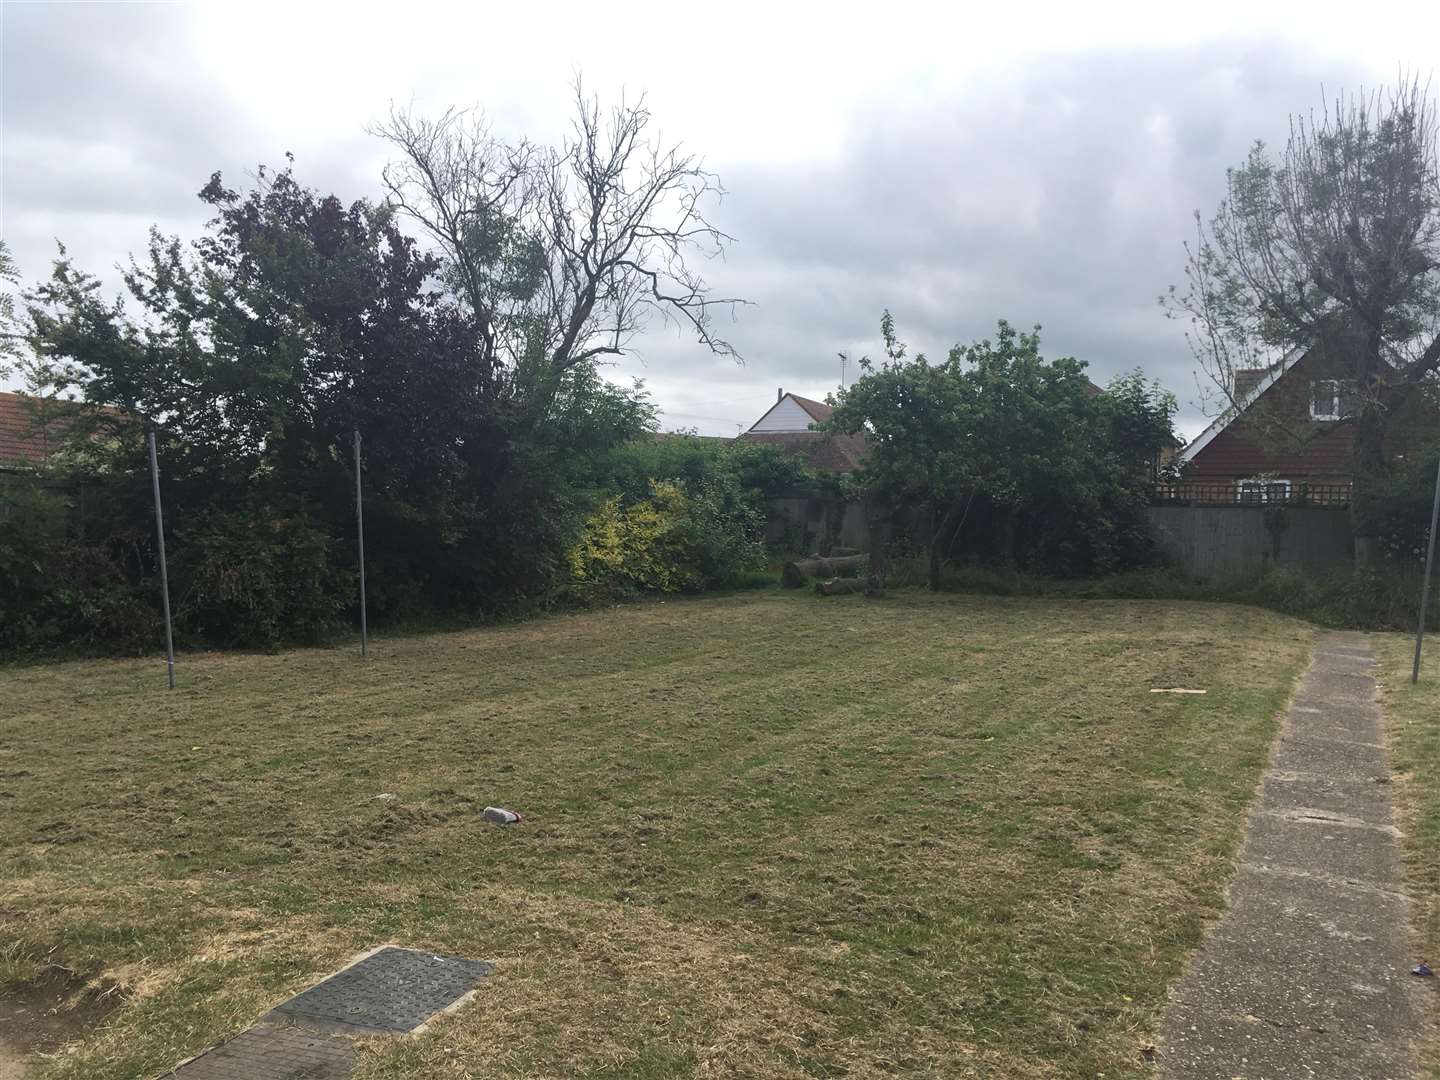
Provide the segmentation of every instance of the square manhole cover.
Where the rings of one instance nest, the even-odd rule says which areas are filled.
[[[275,1008],[275,1012],[295,1020],[327,1023],[375,1032],[408,1032],[465,995],[493,970],[486,962],[387,946]]]

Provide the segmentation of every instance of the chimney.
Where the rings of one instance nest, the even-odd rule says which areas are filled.
[[[783,399],[784,395],[783,387],[777,389],[777,404]]]
[[[1246,404],[1260,384],[1269,373],[1269,369],[1265,368],[1235,369],[1232,375],[1232,396],[1237,403]]]

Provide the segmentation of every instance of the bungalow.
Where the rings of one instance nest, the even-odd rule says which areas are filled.
[[[787,392],[778,390],[776,402],[738,439],[779,446],[803,458],[810,469],[819,472],[842,474],[854,472],[862,465],[868,452],[868,446],[863,435],[825,432],[814,430],[815,425],[828,419],[833,413],[832,406]]]

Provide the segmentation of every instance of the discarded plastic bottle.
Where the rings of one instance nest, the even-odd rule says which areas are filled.
[[[524,819],[520,813],[501,807],[488,806],[482,811],[484,820],[497,824],[504,825],[520,823]]]

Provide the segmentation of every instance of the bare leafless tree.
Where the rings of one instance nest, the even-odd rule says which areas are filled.
[[[1344,370],[1353,388],[1347,411],[1354,424],[1357,498],[1387,469],[1384,437],[1402,405],[1440,369],[1440,169],[1437,165],[1437,109],[1428,85],[1409,77],[1390,90],[1339,98],[1317,115],[1292,117],[1289,137],[1278,161],[1258,142],[1244,165],[1229,172],[1227,197],[1208,224],[1196,213],[1197,239],[1187,246],[1187,287],[1161,298],[1169,314],[1190,322],[1189,341],[1223,411],[1241,408],[1255,379],[1236,378],[1242,371],[1275,370],[1290,350],[1319,348]],[[1277,436],[1304,442],[1314,428],[1283,431],[1284,415],[1258,412],[1254,418]]]
[[[651,135],[652,117],[643,99],[606,110],[576,82],[573,131],[559,148],[501,140],[477,112],[451,109],[432,121],[401,108],[372,130],[399,151],[383,175],[391,202],[420,225],[445,256],[448,283],[474,316],[486,348],[511,371],[521,393],[533,403],[547,403],[564,374],[575,366],[623,354],[653,314],[689,329],[711,352],[739,358],[715,329],[714,316],[745,301],[713,295],[694,262],[720,256],[731,239],[708,219],[709,206],[724,194],[718,179],[694,156]]]

